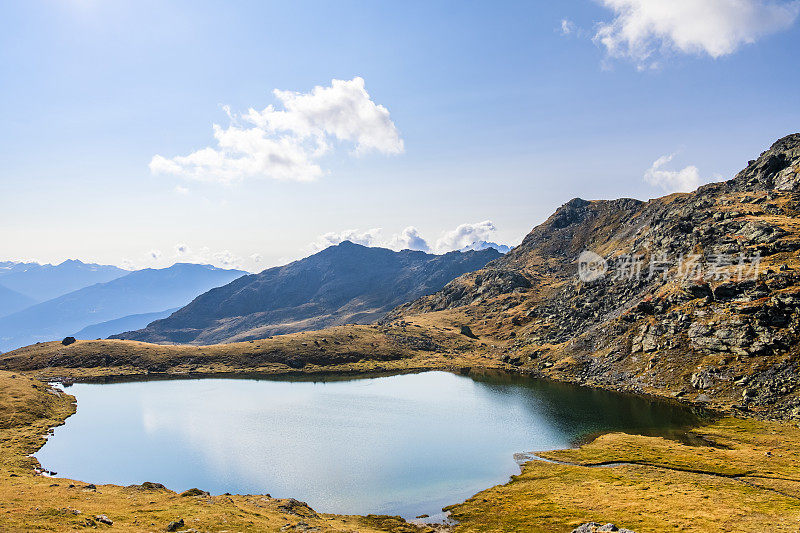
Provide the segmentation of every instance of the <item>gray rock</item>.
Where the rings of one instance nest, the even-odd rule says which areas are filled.
[[[696,389],[707,389],[713,386],[717,380],[717,373],[716,369],[705,369],[691,375],[690,381],[692,386]]]
[[[462,325],[460,329],[460,333],[465,336],[475,339],[477,339],[477,337],[473,332],[470,327],[466,325]]]
[[[572,531],[572,533],[594,533],[607,532],[630,533],[635,533],[631,530],[622,528],[621,529],[611,523],[602,524],[594,522],[590,522],[580,526]]]
[[[185,527],[185,524],[183,519],[179,519],[179,520],[171,522],[167,525],[166,530],[166,531],[171,532],[176,532],[180,530],[184,527]]]
[[[109,519],[106,515],[97,515],[93,518],[98,522],[105,525],[113,525],[113,521]]]

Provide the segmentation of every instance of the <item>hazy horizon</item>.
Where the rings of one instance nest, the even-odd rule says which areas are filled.
[[[701,10],[692,2],[677,2],[657,9],[643,0],[616,0],[483,4],[409,2],[398,5],[357,2],[163,2],[37,1],[4,4],[1,9],[0,65],[6,73],[0,105],[8,126],[2,131],[0,218],[3,259],[57,264],[68,258],[135,269],[192,261],[254,272],[293,261],[344,239],[375,246],[419,249],[440,253],[482,240],[513,246],[569,198],[650,198],[732,176],[778,138],[798,130],[800,70],[791,67],[800,44],[797,1],[712,2]]]

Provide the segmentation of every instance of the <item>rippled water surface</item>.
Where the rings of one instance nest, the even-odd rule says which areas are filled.
[[[578,439],[599,431],[616,430],[660,434],[697,422],[691,413],[678,405],[631,396],[512,376],[471,378],[441,371],[376,378],[321,381],[207,379],[76,385],[66,390],[78,398],[78,410],[36,456],[45,468],[57,471],[59,476],[95,483],[139,484],[145,481],[161,482],[177,492],[195,487],[214,493],[268,494],[304,500],[319,512],[399,514],[408,517],[439,512],[442,506],[456,503],[519,472],[514,453],[566,448]]]

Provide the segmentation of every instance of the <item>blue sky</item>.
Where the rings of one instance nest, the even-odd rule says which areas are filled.
[[[346,2],[7,0],[0,3],[0,161],[0,259],[53,261],[74,258],[134,267],[167,265],[177,260],[195,260],[256,270],[298,258],[346,234],[374,244],[401,247],[410,225],[436,251],[458,247],[474,236],[513,245],[569,198],[651,197],[734,174],[778,138],[800,130],[800,28],[797,2],[708,0],[700,17],[686,0],[654,6],[652,0],[583,0],[551,2]],[[329,90],[327,115],[286,114],[318,132],[301,138],[300,125],[281,134],[321,173],[303,182],[292,166],[279,180],[270,169],[222,180],[213,169],[192,176],[181,163],[175,172],[153,172],[151,163],[157,154],[171,161],[207,148],[219,151],[212,125],[251,133],[253,125],[241,119],[250,109],[284,111],[273,89],[304,93],[362,78],[364,120],[353,120],[337,106],[339,93]]]

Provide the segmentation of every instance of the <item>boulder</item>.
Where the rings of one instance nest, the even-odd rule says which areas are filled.
[[[594,522],[590,522],[580,526],[572,531],[572,533],[592,533],[607,532],[630,533],[634,533],[632,530],[619,528],[612,523],[602,524]]]
[[[479,338],[472,332],[472,331],[470,327],[466,325],[462,325],[460,329],[460,333],[465,336],[475,339]]]
[[[109,519],[106,515],[96,515],[94,518],[96,521],[102,524],[111,526],[112,524],[113,526],[113,521]]]
[[[179,520],[171,522],[167,525],[166,530],[166,531],[171,532],[176,532],[180,530],[184,527],[185,527],[185,524],[183,519],[179,519]]]
[[[75,343],[76,341],[77,340],[73,337],[67,337],[62,340],[62,345],[67,346],[68,346]]]

